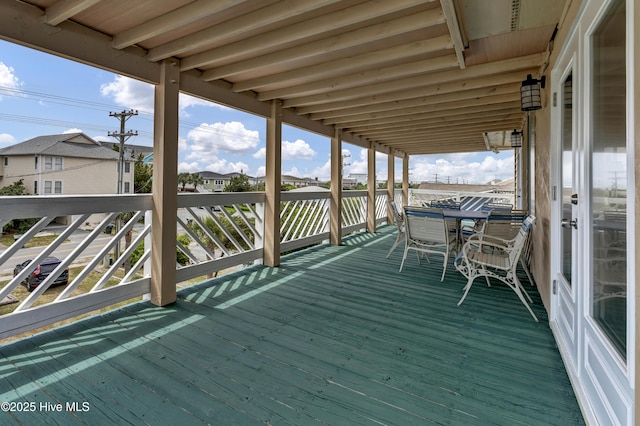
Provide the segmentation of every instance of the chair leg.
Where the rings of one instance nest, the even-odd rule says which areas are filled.
[[[443,267],[443,272],[441,278],[441,282],[443,282],[446,273],[448,262],[448,252],[445,252]]]
[[[515,279],[515,284],[513,288],[523,305],[525,306],[536,322],[540,322],[539,321],[537,317],[525,299],[522,293],[521,288],[522,286],[518,279],[514,277]],[[527,295],[529,298],[528,294]]]
[[[465,290],[463,295],[457,304],[457,306],[460,306],[462,304],[466,297],[472,285],[474,280],[476,277],[470,274],[468,281],[464,289]]]
[[[532,277],[529,269],[521,255],[520,259],[520,263],[525,272],[527,276],[531,286],[534,286],[534,281]]]
[[[517,277],[517,276],[514,275],[514,280],[522,293],[526,296],[530,303],[534,303],[532,299],[520,281]]]
[[[406,246],[404,251],[403,256],[400,267],[399,272],[402,272],[403,266],[407,256],[409,248],[410,247]]]
[[[386,257],[387,259],[391,254],[402,241],[402,238],[400,234],[397,237],[396,241],[393,244],[391,248]]]

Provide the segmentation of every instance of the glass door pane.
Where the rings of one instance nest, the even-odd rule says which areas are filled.
[[[626,123],[625,14],[625,4],[623,0],[615,0],[599,25],[592,38],[592,121],[591,201],[593,225],[591,229],[593,243],[591,252],[592,276],[592,316],[622,356],[626,358],[627,284],[627,244],[626,240],[627,198]]]
[[[572,254],[573,249],[572,244],[572,226],[566,225],[574,216],[571,200],[571,196],[574,192],[573,165],[573,157],[574,153],[573,148],[573,104],[572,75],[570,74],[562,83],[561,100],[561,124],[562,128],[561,133],[562,155],[561,171],[562,179],[562,216],[564,225],[561,229],[562,234],[561,243],[562,247],[561,251],[562,255],[562,273],[568,285],[571,286],[572,273],[572,263],[573,259]]]

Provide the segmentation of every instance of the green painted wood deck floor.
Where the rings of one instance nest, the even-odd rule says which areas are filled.
[[[510,289],[497,284],[489,288],[477,282],[462,307],[455,306],[465,281],[451,265],[442,284],[437,264],[420,264],[411,256],[400,274],[401,247],[385,260],[386,253],[395,237],[388,226],[375,235],[365,234],[347,238],[343,246],[320,246],[283,257],[280,269],[256,266],[181,291],[177,304],[163,309],[142,302],[3,346],[0,350],[0,401],[33,404],[20,407],[31,411],[0,412],[0,424],[59,424],[242,425],[261,424],[396,425],[423,424],[480,425],[566,425],[585,424],[548,325],[546,312],[539,302],[533,307],[541,322],[535,323]]]

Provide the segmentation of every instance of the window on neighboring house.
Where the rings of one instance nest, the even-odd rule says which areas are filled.
[[[38,170],[38,158],[37,154],[34,158],[34,162],[35,170]]]
[[[216,180],[215,183],[217,185],[223,185],[224,183],[224,181],[222,180]]]
[[[44,194],[62,194],[62,181],[52,181],[46,180],[48,181],[44,181]]]
[[[45,156],[44,159],[44,170],[48,171],[51,170],[62,170],[63,166],[63,158],[59,157]]]
[[[125,162],[124,165],[124,172],[126,173],[130,173],[130,167],[131,163],[129,162]]]
[[[8,166],[8,157],[6,156],[4,156],[4,166]]]
[[[130,182],[124,182],[124,193],[130,193]]]
[[[34,181],[34,195],[37,195],[38,193],[38,181]]]

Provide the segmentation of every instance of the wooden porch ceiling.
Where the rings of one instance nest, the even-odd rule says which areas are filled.
[[[336,127],[344,132],[344,141],[389,152],[389,148],[409,154],[485,151],[483,132],[521,128],[524,117],[519,108],[519,86],[529,73],[537,76],[543,71],[552,35],[563,14],[564,0],[405,0],[383,1],[345,0],[140,0],[133,2],[126,0],[1,0],[0,5],[0,37],[154,83],[159,82],[159,61],[179,59],[182,91],[260,115],[267,115],[267,102],[282,101],[286,123],[330,136]]]
[[[164,309],[142,302],[4,345],[0,354],[0,401],[52,405],[76,402],[82,411],[17,411],[2,414],[2,424],[225,424],[368,425],[372,424],[537,425],[584,425],[582,417],[536,290],[524,280],[524,284],[537,302],[533,308],[542,321],[535,323],[510,289],[495,282],[492,288],[477,282],[463,306],[455,306],[466,280],[450,266],[444,282],[440,282],[441,267],[435,262],[418,264],[414,256],[408,258],[402,273],[397,272],[401,257],[400,247],[386,260],[385,256],[395,236],[387,226],[377,234],[360,234],[345,239],[343,246],[320,246],[285,256],[279,269],[257,265],[180,291],[177,303]]]

